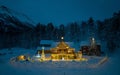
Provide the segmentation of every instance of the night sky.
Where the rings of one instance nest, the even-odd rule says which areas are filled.
[[[93,17],[96,20],[104,20],[106,18],[110,18],[114,12],[118,12],[116,11],[120,10],[120,0],[0,0],[0,5],[4,5],[18,12],[20,12],[26,14],[28,16],[36,23],[40,22],[41,23],[46,24],[50,22],[51,22],[56,25],[65,24],[69,23],[70,22],[86,20],[88,20],[89,17]]]

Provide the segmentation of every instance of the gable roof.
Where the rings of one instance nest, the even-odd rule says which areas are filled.
[[[66,43],[62,41],[63,42],[58,43],[57,48],[64,49],[69,48],[69,45]]]

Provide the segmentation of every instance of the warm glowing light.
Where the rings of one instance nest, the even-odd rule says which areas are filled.
[[[21,57],[20,55],[20,59],[24,59],[24,58],[23,54]]]
[[[65,37],[61,37],[62,41],[64,38]]]
[[[38,53],[34,56],[32,56],[34,57],[30,59],[30,57],[28,60],[28,57],[24,55],[20,55],[20,56],[16,58],[20,61],[23,60],[21,61],[29,60],[33,62],[36,61],[41,61],[39,62],[48,61],[52,61],[50,60],[55,61],[87,61],[87,59],[82,57],[82,52],[77,52],[76,54],[74,50],[76,49],[72,48],[63,41],[64,37],[61,37],[62,41],[54,48],[51,48],[51,56],[47,57],[49,56],[45,56],[45,52],[44,51],[45,47],[42,47],[42,51],[41,55],[40,52],[36,52]],[[94,38],[91,39],[94,40]]]
[[[64,60],[64,58],[61,59]]]
[[[70,48],[68,46],[65,48]]]
[[[24,55],[20,55],[19,57],[18,55],[18,60],[25,60],[25,56]]]

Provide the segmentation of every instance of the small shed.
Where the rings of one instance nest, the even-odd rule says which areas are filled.
[[[82,51],[82,54],[85,55],[93,55],[100,56],[101,54],[101,45],[99,43],[95,43],[95,45],[96,46],[92,47],[91,43],[86,41],[82,41],[80,44],[81,48],[80,51]]]

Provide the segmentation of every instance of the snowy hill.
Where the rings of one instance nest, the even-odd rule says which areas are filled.
[[[21,13],[19,13],[15,11],[4,6],[0,6],[0,23],[4,29],[4,27],[8,27],[8,30],[10,28],[17,29],[15,28],[20,29],[31,28],[35,27],[33,26],[34,24],[34,22],[29,18],[25,15]],[[4,26],[3,27],[3,25],[4,25]]]

